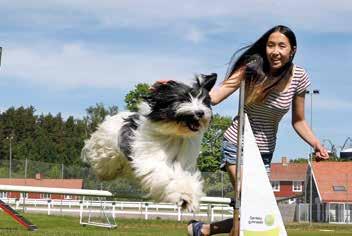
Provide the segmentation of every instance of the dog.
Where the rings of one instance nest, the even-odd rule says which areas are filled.
[[[135,176],[139,179],[142,186],[155,201],[175,203],[183,208],[193,212],[198,209],[200,199],[203,195],[201,175],[196,165],[200,150],[202,138],[212,119],[211,101],[209,92],[215,84],[218,75],[214,74],[208,75],[197,75],[193,85],[187,85],[177,81],[157,82],[152,86],[149,94],[140,105],[138,112],[121,112],[113,116],[109,116],[99,125],[97,129],[85,143],[82,152],[82,159],[91,165],[100,180],[112,180],[128,168],[132,169]]]

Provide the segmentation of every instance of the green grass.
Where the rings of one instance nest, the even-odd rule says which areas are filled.
[[[108,229],[89,226],[83,227],[79,225],[79,218],[75,217],[61,216],[49,216],[41,214],[24,214],[24,216],[37,226],[39,230],[35,232],[28,231],[14,221],[7,215],[1,212],[0,213],[0,236],[26,235],[33,236],[42,236],[46,235],[61,236],[98,236],[133,235],[143,235],[150,236],[154,235],[171,236],[186,236],[186,222],[181,222],[162,220],[148,220],[148,221],[140,219],[117,219],[118,228],[114,229]],[[343,236],[352,235],[352,225],[340,225],[318,224],[314,224],[310,226],[306,224],[290,224],[286,226],[289,236]],[[324,232],[320,230],[334,230],[330,232]]]

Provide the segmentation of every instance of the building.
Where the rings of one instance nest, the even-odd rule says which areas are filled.
[[[64,188],[83,189],[83,179],[47,179],[43,178],[42,174],[38,173],[34,179],[8,178],[0,178],[0,185],[9,185],[28,186],[41,187],[60,188]],[[78,199],[78,196],[66,195],[57,194],[39,193],[35,193],[5,192],[0,192],[0,198],[18,198],[18,199],[22,198],[45,199]]]
[[[281,163],[272,163],[271,168],[270,179],[276,199],[279,201],[288,203],[301,202],[304,200],[305,183],[306,179],[307,169],[307,163],[289,163],[288,158],[283,156]]]
[[[314,221],[336,223],[352,223],[351,217],[352,215],[352,162],[328,162],[313,162],[313,183],[312,190],[313,208],[312,217]],[[307,193],[309,193],[310,182],[308,177],[307,179],[308,186]],[[307,177],[309,176],[310,170],[309,167]]]

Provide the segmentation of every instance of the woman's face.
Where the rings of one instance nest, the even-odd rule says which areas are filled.
[[[290,44],[289,39],[283,34],[279,32],[273,32],[269,37],[266,46],[266,54],[270,67],[270,72],[273,73],[275,72],[282,67],[289,61],[290,61],[291,55],[293,55],[295,49],[292,48]]]

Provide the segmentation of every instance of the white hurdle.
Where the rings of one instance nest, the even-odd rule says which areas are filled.
[[[83,199],[85,196],[92,197],[98,197],[99,199],[103,197],[112,197],[112,193],[108,191],[98,190],[81,189],[61,188],[40,187],[28,186],[6,185],[0,185],[0,192],[10,192],[33,193],[48,193],[52,194],[71,195],[83,196]],[[83,200],[80,206],[80,224],[84,226],[87,225],[99,226],[100,227],[114,228],[117,226],[115,221],[115,217],[113,217],[113,222],[110,221],[105,213],[103,204],[100,200],[101,206],[101,210],[106,218],[108,223],[107,224],[90,221],[91,217],[91,211],[89,214],[89,218],[88,222],[83,222],[83,215],[84,211],[83,206]],[[51,205],[52,204],[48,203],[48,215],[52,214],[51,213]],[[23,203],[24,208],[25,203]],[[16,206],[17,209],[17,203]]]

